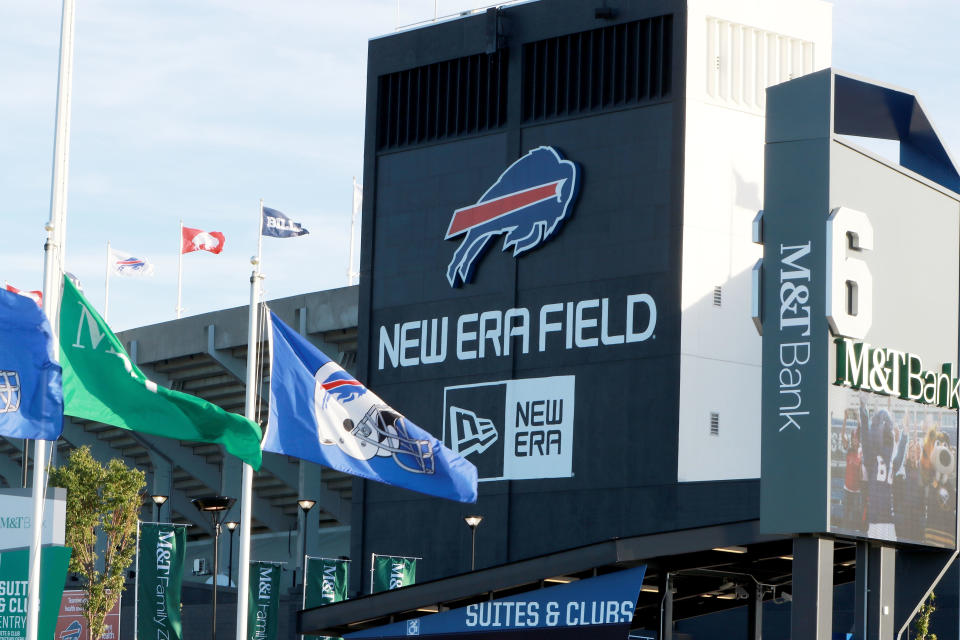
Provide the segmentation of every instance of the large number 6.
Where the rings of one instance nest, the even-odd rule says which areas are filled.
[[[873,229],[866,213],[845,207],[839,207],[830,213],[826,226],[827,282],[826,315],[833,334],[863,340],[872,323],[872,276],[864,260],[848,256],[848,251],[857,252],[872,250],[874,245]]]

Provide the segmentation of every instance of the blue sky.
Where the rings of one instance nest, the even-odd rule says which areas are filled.
[[[265,289],[268,299],[345,285],[350,228],[351,177],[361,177],[367,39],[391,32],[397,24],[396,0],[307,1],[198,0],[78,0],[67,233],[67,269],[79,275],[92,302],[102,309],[106,242],[155,262],[157,275],[150,279],[111,279],[110,321],[116,330],[173,319],[176,300],[178,223],[226,234],[225,252],[218,256],[200,252],[184,256],[184,305],[189,315],[247,303],[249,258],[255,252],[258,199],[303,223],[312,234],[291,240],[264,240]],[[48,218],[61,0],[0,0],[0,273],[0,278],[23,288],[41,288],[43,227]],[[958,73],[960,4],[941,0],[837,0],[834,5],[834,67],[916,91],[949,148],[960,148],[960,77]],[[434,0],[401,0],[401,25],[433,16]],[[484,1],[437,0],[441,16]]]

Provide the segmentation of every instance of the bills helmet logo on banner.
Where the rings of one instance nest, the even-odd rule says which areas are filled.
[[[18,411],[20,407],[20,398],[21,394],[20,379],[18,373],[12,370],[0,370],[0,414],[7,413],[12,413]]]
[[[504,234],[503,251],[513,248],[514,257],[537,247],[558,233],[564,221],[570,217],[579,186],[579,168],[574,162],[564,159],[553,147],[537,147],[509,166],[475,204],[455,210],[444,239],[449,240],[465,234],[448,267],[446,275],[452,288],[471,281],[478,262],[488,245],[495,236]]]
[[[346,455],[359,460],[369,460],[375,456],[392,457],[398,466],[409,472],[427,474],[434,473],[433,451],[430,441],[410,437],[403,416],[392,409],[375,394],[347,374],[331,360],[316,372],[314,411],[318,427],[318,437],[322,445],[337,445]],[[330,402],[331,395],[337,402]]]

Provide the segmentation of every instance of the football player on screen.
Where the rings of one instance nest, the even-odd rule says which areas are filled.
[[[865,406],[861,404],[861,425],[868,425],[862,441],[863,462],[867,478],[867,537],[893,541],[897,539],[893,506],[893,478],[902,463],[906,448],[907,435],[901,430],[896,429],[893,418],[887,409],[880,409],[868,418]]]

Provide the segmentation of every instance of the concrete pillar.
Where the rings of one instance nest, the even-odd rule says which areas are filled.
[[[832,640],[833,566],[834,544],[832,540],[808,535],[802,535],[794,539],[793,584],[791,619],[792,637],[796,640]]]
[[[660,620],[661,640],[672,640],[673,635],[673,578],[666,569],[661,571],[658,575],[657,585],[659,594],[661,598],[661,611]]]
[[[758,584],[754,582],[749,585],[748,618],[748,632],[747,636],[748,640],[761,640],[762,636],[762,614],[763,594],[762,587]]]

